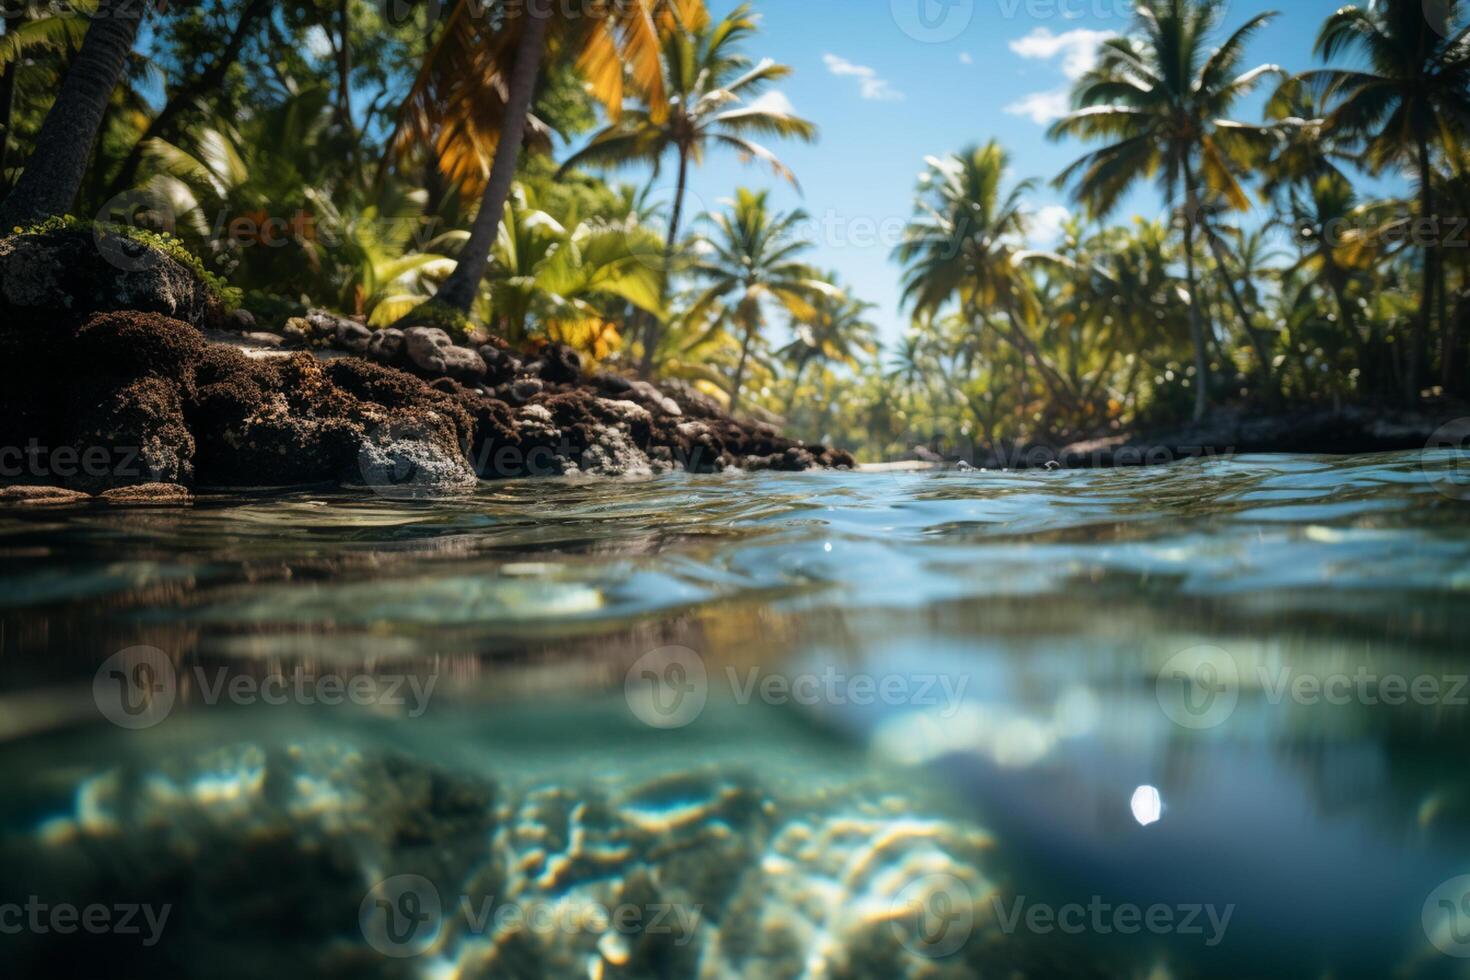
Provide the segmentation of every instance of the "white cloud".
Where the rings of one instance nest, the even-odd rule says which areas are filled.
[[[1117,36],[1116,32],[1076,29],[1055,35],[1047,28],[1039,27],[1024,37],[1008,43],[1012,52],[1024,58],[1032,60],[1051,60],[1061,56],[1063,72],[1070,81],[1079,78],[1096,64],[1098,48],[1104,41]]]
[[[795,107],[787,96],[779,90],[771,90],[763,94],[751,102],[747,104],[747,108],[788,115],[795,115]]]
[[[1004,107],[1005,112],[1012,115],[1028,117],[1037,125],[1046,125],[1068,114],[1070,110],[1070,90],[1064,88],[1043,92],[1032,93],[1013,103]]]
[[[893,88],[889,82],[879,77],[875,69],[870,67],[856,64],[838,56],[829,53],[824,55],[823,59],[830,73],[840,77],[854,77],[859,79],[861,94],[864,99],[878,101],[901,101],[904,97],[902,93]]]
[[[1061,205],[1050,205],[1040,208],[1031,219],[1028,238],[1033,247],[1042,248],[1051,248],[1059,242],[1066,222],[1072,219],[1071,210]]]
[[[1039,27],[1026,36],[1009,42],[1010,50],[1024,59],[1050,61],[1061,58],[1061,72],[1070,81],[1075,81],[1096,65],[1099,46],[1105,41],[1117,36],[1115,32],[1078,29],[1056,34],[1044,27]],[[1061,88],[1031,93],[1004,108],[1008,114],[1027,117],[1039,125],[1045,125],[1066,115],[1070,110],[1070,87]]]
[[[972,65],[974,62],[973,56],[968,52],[960,52],[959,59],[960,63],[964,65]]]

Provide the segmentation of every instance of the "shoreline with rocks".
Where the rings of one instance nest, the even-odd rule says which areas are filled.
[[[850,454],[785,438],[768,423],[732,418],[716,400],[680,382],[653,383],[608,373],[585,373],[579,353],[556,343],[518,352],[485,336],[476,350],[457,343],[437,325],[377,329],[319,309],[289,321],[281,335],[256,331],[249,313],[229,313],[196,274],[169,255],[106,233],[68,230],[0,238],[0,301],[7,319],[0,329],[0,358],[5,366],[0,401],[0,484],[98,494],[145,486],[171,500],[193,491],[333,484],[407,495],[464,492],[485,479],[568,475],[643,476],[678,471],[713,473],[729,469],[796,471],[854,466]],[[11,496],[40,501],[48,496],[29,490]]]

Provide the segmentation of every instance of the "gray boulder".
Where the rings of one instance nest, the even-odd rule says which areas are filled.
[[[370,357],[381,363],[390,363],[396,360],[403,351],[405,343],[405,337],[403,331],[395,328],[386,328],[374,332],[369,341],[367,352]]]
[[[313,309],[306,314],[305,319],[315,335],[326,339],[337,347],[356,354],[363,354],[367,351],[374,332],[355,320],[337,315],[325,310]]]
[[[447,333],[437,328],[413,327],[403,333],[409,359],[421,370],[430,375],[445,376],[468,382],[478,381],[486,372],[485,362],[478,353],[472,350],[455,346]]]

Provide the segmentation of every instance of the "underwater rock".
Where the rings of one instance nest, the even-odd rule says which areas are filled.
[[[392,978],[412,976],[409,963],[381,956],[363,940],[362,909],[375,882],[401,874],[417,875],[451,901],[468,869],[496,864],[489,846],[496,823],[496,787],[482,780],[456,775],[408,759],[328,743],[282,747],[248,744],[150,762],[148,770],[114,769],[96,774],[77,787],[77,807],[48,822],[35,836],[7,833],[0,845],[7,872],[0,897],[58,894],[77,904],[146,906],[154,915],[151,925],[139,916],[139,933],[61,934],[51,931],[6,938],[7,970],[19,975],[97,976],[144,977],[208,975],[215,977],[302,976]],[[156,925],[156,942],[143,943]]]
[[[8,824],[0,831],[1,895],[59,894],[77,905],[128,903],[169,910],[153,946],[132,935],[25,934],[7,950],[7,966],[25,975],[93,975],[101,962],[116,976],[324,976],[394,978],[440,973],[463,978],[768,977],[827,976],[883,980],[981,976],[1054,976],[1071,954],[1059,937],[1005,934],[993,909],[1004,888],[991,876],[991,838],[975,824],[931,809],[922,794],[874,793],[866,783],[774,787],[737,771],[702,766],[640,781],[599,780],[576,784],[484,779],[334,739],[150,753],[144,764],[83,772],[44,792],[62,803],[45,822]],[[949,928],[934,936],[921,916],[942,898]]]
[[[8,308],[12,322],[23,320],[44,328],[60,320],[78,322],[97,312],[130,311],[159,313],[199,327],[218,325],[225,317],[222,306],[202,276],[159,249],[100,226],[95,230],[79,228],[9,236],[0,240],[0,304]]]

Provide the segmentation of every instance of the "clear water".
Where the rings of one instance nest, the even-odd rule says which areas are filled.
[[[659,977],[1470,976],[1470,629],[1470,475],[1463,453],[1358,458],[1243,457],[1116,472],[766,475],[493,485],[454,501],[412,501],[344,493],[202,499],[190,508],[12,510],[0,515],[0,859],[0,939],[14,968],[124,976]],[[51,919],[6,931],[5,895],[13,902],[170,908],[153,944],[118,927],[62,934]],[[621,925],[581,913],[630,909]]]

